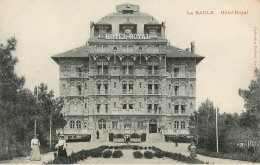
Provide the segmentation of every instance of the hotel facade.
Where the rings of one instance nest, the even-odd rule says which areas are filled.
[[[164,134],[189,134],[188,126],[190,114],[195,110],[196,88],[196,66],[204,57],[195,54],[195,47],[194,42],[191,42],[191,47],[184,50],[178,48],[170,45],[165,36],[165,22],[159,22],[153,17],[148,14],[139,11],[139,6],[128,3],[116,6],[116,12],[105,16],[96,23],[90,22],[90,37],[85,45],[66,52],[61,53],[51,57],[59,66],[60,96],[65,98],[65,104],[62,111],[68,123],[63,130],[65,137],[74,136],[79,137],[86,134],[94,134],[98,129],[101,134],[116,133],[158,133],[158,129]]]

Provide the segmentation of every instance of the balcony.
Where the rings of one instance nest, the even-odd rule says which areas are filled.
[[[60,73],[60,78],[88,78],[88,73],[86,72],[63,72],[65,73]]]

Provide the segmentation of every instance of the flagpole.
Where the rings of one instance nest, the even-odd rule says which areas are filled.
[[[217,154],[219,152],[218,143],[218,118],[217,120],[218,116],[218,106],[216,109],[216,146]]]
[[[39,71],[37,71],[37,77],[36,90],[36,103],[38,103],[38,90],[39,76]],[[35,119],[34,124],[35,122],[34,127],[34,133],[36,137],[36,132],[37,134],[36,129],[36,117],[35,115]]]

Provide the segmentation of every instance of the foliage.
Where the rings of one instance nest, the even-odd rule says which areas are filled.
[[[123,154],[121,150],[117,150],[113,152],[112,157],[115,158],[119,158],[123,156]]]
[[[155,151],[154,156],[158,158],[163,158],[164,156],[164,152],[160,151]]]
[[[164,135],[165,141],[167,142],[171,141],[170,142],[187,143],[194,142],[195,140],[196,139],[192,136],[188,135]]]
[[[150,151],[145,151],[144,153],[144,157],[148,159],[152,159],[154,156],[154,154]]]
[[[139,159],[143,158],[143,156],[144,156],[142,152],[138,151],[137,151],[133,152],[133,154],[134,158]]]
[[[141,136],[141,140],[142,142],[146,141],[146,133],[142,133]]]
[[[140,138],[140,135],[136,133],[132,133],[130,136],[130,138]]]
[[[101,157],[102,155],[102,149],[98,148],[94,149],[90,151],[90,156],[94,157],[95,158]]]
[[[70,138],[66,141],[69,142],[89,142],[91,139],[91,135],[86,135],[82,136],[83,137],[76,139],[78,138],[74,139],[70,139]]]
[[[114,138],[124,138],[124,135],[122,134],[116,134],[115,133]]]
[[[106,150],[108,151],[104,151],[103,154],[103,158],[110,158],[112,155],[112,151],[110,150]]]
[[[114,134],[113,133],[109,133],[109,141],[113,141]]]

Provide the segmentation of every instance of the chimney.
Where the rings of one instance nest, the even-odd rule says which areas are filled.
[[[188,48],[184,49],[188,52],[190,52],[190,48]]]
[[[195,53],[195,41],[193,41],[189,44],[191,44],[191,53]]]

